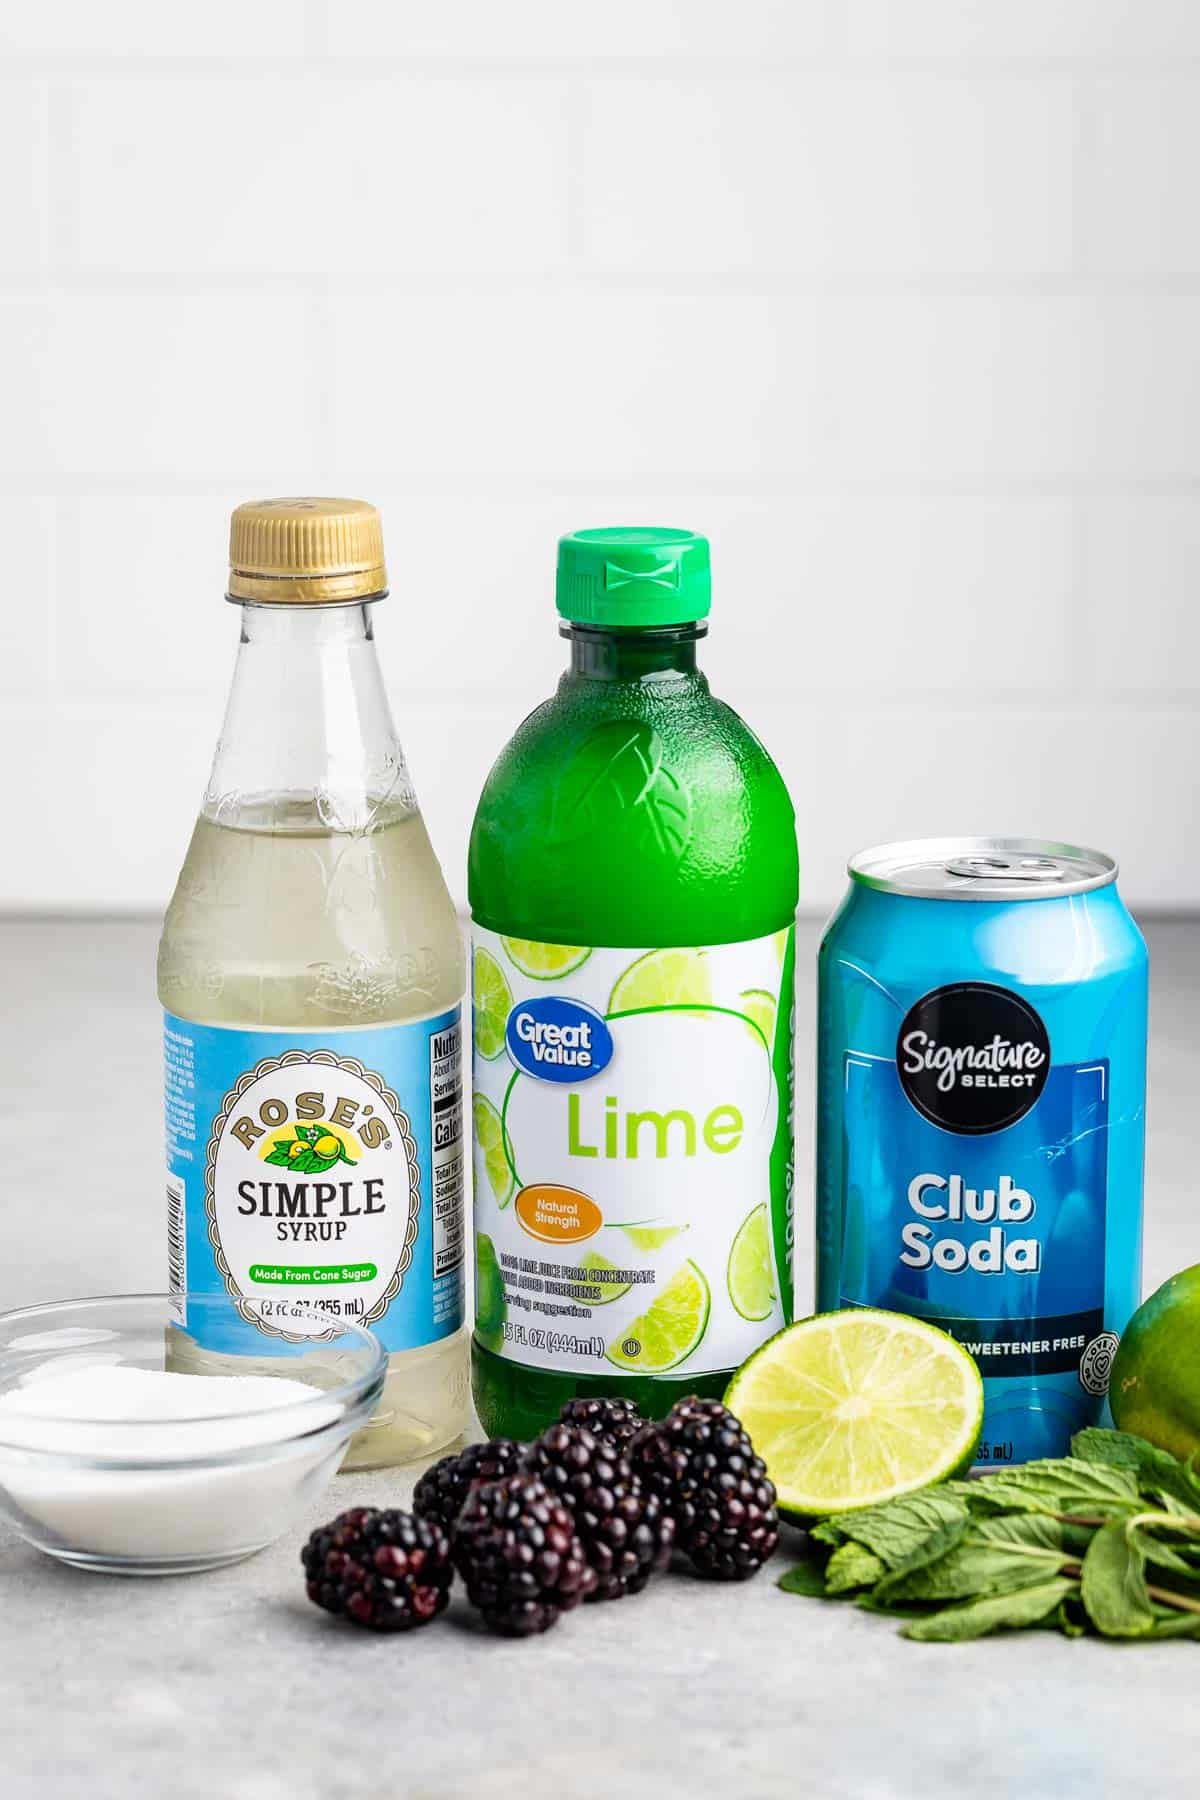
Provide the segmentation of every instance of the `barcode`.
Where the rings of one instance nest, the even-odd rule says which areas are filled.
[[[168,1263],[169,1267],[169,1290],[173,1300],[172,1310],[181,1323],[185,1322],[185,1309],[181,1296],[186,1292],[187,1282],[185,1219],[184,1205],[186,1189],[182,1179],[168,1172],[166,1179]]]

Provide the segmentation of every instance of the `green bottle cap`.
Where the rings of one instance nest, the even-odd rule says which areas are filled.
[[[619,628],[651,628],[685,623],[707,617],[711,601],[709,544],[705,538],[683,530],[645,527],[620,527],[578,531],[559,539],[556,594],[558,612],[572,622]]]

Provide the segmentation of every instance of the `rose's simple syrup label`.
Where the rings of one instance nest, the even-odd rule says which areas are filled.
[[[298,1302],[329,1317],[331,1336],[344,1321],[372,1326],[390,1351],[414,1348],[450,1334],[461,1325],[464,1236],[460,1016],[457,1008],[435,1018],[366,1030],[302,1034],[203,1026],[165,1015],[169,1235],[172,1291],[225,1295],[230,1308],[220,1329],[205,1323],[204,1348],[246,1352],[266,1338],[299,1342],[289,1310]],[[179,1322],[189,1326],[182,1297]]]
[[[474,964],[477,1334],[484,1346],[525,1364],[574,1372],[700,1373],[733,1367],[790,1316],[792,1221],[792,948],[790,928],[749,943],[644,950],[532,943],[476,928]]]

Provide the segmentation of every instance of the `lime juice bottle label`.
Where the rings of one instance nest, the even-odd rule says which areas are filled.
[[[484,1347],[523,1364],[573,1373],[700,1374],[732,1368],[791,1316],[792,1186],[793,931],[790,926],[762,938],[722,945],[636,949],[539,943],[475,927],[473,960],[476,1333]]]
[[[282,1324],[297,1302],[329,1317],[332,1337],[344,1321],[372,1326],[390,1352],[411,1349],[446,1337],[462,1325],[464,1153],[461,1110],[461,1016],[457,1007],[432,1018],[358,1030],[301,1033],[206,1026],[164,1015],[170,1277],[180,1323],[188,1329],[184,1293],[213,1294],[229,1301],[221,1324],[205,1323],[201,1339],[208,1350],[248,1354],[297,1342],[294,1317]]]

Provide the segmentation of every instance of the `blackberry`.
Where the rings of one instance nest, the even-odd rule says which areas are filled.
[[[490,1629],[504,1635],[521,1637],[543,1632],[588,1595],[595,1581],[576,1532],[573,1513],[533,1474],[518,1473],[475,1488],[460,1517],[454,1543],[454,1559],[467,1587],[468,1597]]]
[[[634,1402],[622,1397],[577,1397],[565,1403],[560,1412],[560,1422],[571,1425],[580,1425],[592,1432],[594,1436],[610,1443],[625,1451],[644,1421]]]
[[[652,1575],[668,1565],[676,1527],[657,1494],[642,1488],[627,1457],[583,1426],[559,1423],[551,1427],[527,1450],[522,1467],[540,1478],[551,1492],[569,1506],[574,1514],[575,1528],[597,1583],[586,1598],[597,1601],[617,1598],[643,1590]]]
[[[489,1442],[470,1444],[459,1452],[443,1457],[421,1476],[414,1489],[413,1510],[417,1515],[435,1520],[452,1534],[459,1515],[473,1487],[481,1482],[498,1480],[517,1469],[524,1446],[508,1439],[496,1439]]]
[[[712,1579],[743,1580],[756,1573],[777,1546],[779,1531],[774,1489],[742,1423],[718,1400],[692,1397],[679,1401],[663,1421],[642,1428],[630,1449],[633,1468],[647,1489],[656,1493],[676,1523],[676,1547],[689,1558],[699,1573]]]
[[[447,1606],[453,1574],[449,1537],[437,1522],[392,1509],[359,1508],[347,1511],[312,1533],[300,1554],[307,1580],[307,1596],[319,1607],[369,1629],[382,1632],[406,1631],[428,1623]]]

